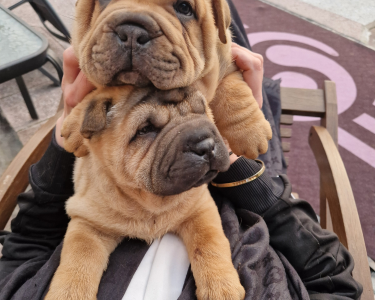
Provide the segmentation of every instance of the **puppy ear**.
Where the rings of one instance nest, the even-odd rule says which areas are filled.
[[[83,121],[81,127],[80,132],[84,138],[89,139],[95,134],[105,129],[107,120],[107,114],[111,106],[111,99],[95,99],[97,100],[92,100],[86,109]]]
[[[103,10],[111,1],[112,0],[98,0],[99,4],[100,4],[100,8]]]
[[[218,29],[219,33],[219,37],[222,43],[226,44],[227,42],[226,30],[229,28],[231,20],[230,11],[229,7],[226,1],[227,0],[212,0],[212,7],[216,26]]]

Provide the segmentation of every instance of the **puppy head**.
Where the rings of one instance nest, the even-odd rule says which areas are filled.
[[[125,101],[117,99],[94,100],[83,112],[84,116],[81,129],[82,134],[86,137],[85,143],[96,164],[99,164],[99,168],[109,173],[111,178],[116,181],[119,187],[128,188],[137,188],[160,196],[175,195],[211,181],[219,171],[226,171],[229,167],[229,157],[223,141],[214,124],[204,97],[200,93],[179,89],[167,92],[161,91],[156,92],[154,88],[132,90]]]
[[[228,28],[230,24],[230,12],[226,0],[80,0],[77,2],[75,28],[72,43],[80,62],[80,66],[91,82],[100,85],[118,85],[129,84],[141,87],[151,84],[160,89],[170,89],[186,86],[205,75],[211,66],[219,63],[217,48],[226,44],[228,54],[230,35]]]

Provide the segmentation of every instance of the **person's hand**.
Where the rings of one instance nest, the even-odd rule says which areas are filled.
[[[238,68],[243,71],[243,76],[244,80],[252,90],[253,95],[261,109],[263,103],[262,90],[262,84],[264,71],[263,70],[263,59],[262,55],[252,52],[246,48],[242,47],[235,43],[232,43],[232,56]],[[230,164],[233,164],[239,157],[234,153],[229,156]],[[225,141],[229,154],[231,151],[229,144]]]
[[[63,114],[58,120],[56,124],[55,136],[58,144],[63,148],[64,139],[61,135],[61,128],[64,120],[75,106],[82,101],[85,96],[95,88],[93,84],[88,81],[86,77],[79,68],[78,60],[75,55],[72,47],[71,46],[65,50],[63,54],[63,66],[64,74],[61,87],[62,87],[64,103],[64,109]]]
[[[244,80],[248,85],[251,89],[256,100],[261,108],[263,103],[262,90],[262,84],[264,72],[263,67],[263,59],[262,55],[252,52],[246,48],[242,47],[235,43],[232,43],[232,56],[238,68],[243,71],[243,76]]]

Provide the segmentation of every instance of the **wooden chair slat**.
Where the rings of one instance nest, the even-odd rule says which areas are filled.
[[[287,88],[281,88],[280,90],[282,101],[281,103],[282,113],[285,114],[308,116],[324,117],[325,111],[325,105],[324,94],[323,90],[318,89],[314,90],[305,89]]]
[[[292,125],[293,123],[293,115],[290,115],[282,114],[280,118],[280,124],[285,125]]]
[[[337,103],[336,86],[335,82],[329,81],[325,81],[325,110],[326,112],[324,116],[321,120],[321,125],[327,129],[333,139],[337,148],[338,145],[338,122]]]
[[[328,203],[324,189],[323,182],[321,181],[325,180],[320,175],[320,196],[319,194],[320,200],[320,224],[322,228],[334,232],[332,221],[332,219],[329,207],[329,203]]]
[[[353,257],[355,262],[355,267],[353,271],[353,277],[363,285],[364,290],[361,299],[372,300],[374,296],[371,283],[366,249],[360,222],[354,197],[348,177],[342,160],[335,143],[327,129],[320,126],[313,126],[310,131],[309,144],[312,149],[320,171],[324,192],[328,201],[332,220],[333,230],[338,236],[341,242],[349,251]]]
[[[62,110],[51,118],[43,125],[40,128],[29,141],[21,150],[13,160],[6,170],[5,170],[0,179],[0,230],[3,230],[16,205],[17,196],[25,190],[29,183],[28,173],[30,166],[40,160],[47,148],[50,142],[52,132],[57,120],[62,115]]]
[[[292,135],[292,130],[293,129],[289,128],[282,127],[281,129],[280,127],[280,132],[281,138],[290,138]]]
[[[282,142],[282,146],[283,152],[290,152],[290,143],[288,142]]]

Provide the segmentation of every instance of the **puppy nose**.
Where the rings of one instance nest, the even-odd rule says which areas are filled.
[[[115,30],[121,41],[127,46],[133,46],[143,45],[150,41],[152,39],[151,38],[147,30],[140,26],[136,25],[126,24],[122,24],[124,25],[117,26]]]
[[[214,156],[215,154],[215,143],[214,139],[209,137],[197,143],[190,146],[191,151],[195,153],[199,156],[203,156],[207,155],[210,158]]]

